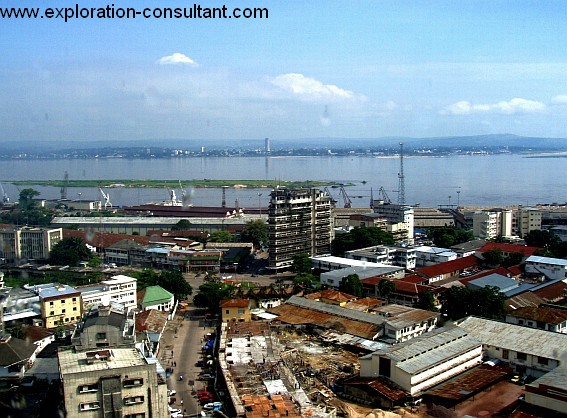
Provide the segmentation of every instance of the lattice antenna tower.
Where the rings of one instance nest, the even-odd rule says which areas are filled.
[[[405,195],[405,183],[404,168],[404,164],[403,143],[399,143],[400,147],[400,170],[398,174],[399,185],[398,186],[398,204],[400,205],[404,205],[406,204]]]

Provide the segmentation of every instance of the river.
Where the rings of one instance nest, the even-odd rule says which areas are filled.
[[[276,182],[287,180],[325,180],[354,184],[345,189],[354,207],[369,207],[371,189],[376,199],[380,187],[384,188],[393,202],[398,200],[398,176],[401,161],[397,158],[320,156],[316,157],[214,157],[157,159],[130,159],[112,158],[102,159],[6,160],[0,161],[0,181],[11,200],[17,199],[18,189],[9,181],[18,180],[42,180],[63,179],[66,170],[73,180],[141,179],[172,180],[167,186],[176,188],[177,197],[182,197],[177,180],[202,179],[272,179]],[[567,157],[537,158],[512,154],[437,157],[404,157],[405,194],[407,203],[431,207],[442,205],[500,205],[548,203],[563,203],[567,201]],[[165,183],[163,189],[113,188],[107,190],[114,205],[132,205],[169,199]],[[241,207],[267,206],[270,189],[230,189],[226,193],[227,205],[233,205],[237,198]],[[185,192],[193,205],[220,206],[222,193],[220,189],[187,188]],[[69,199],[101,199],[97,188],[68,188]],[[51,199],[60,198],[60,188],[31,186],[42,193],[40,197]],[[330,189],[339,206],[345,205],[338,189]]]

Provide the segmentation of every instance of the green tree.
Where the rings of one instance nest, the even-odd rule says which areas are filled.
[[[245,227],[241,234],[240,242],[252,242],[255,248],[257,248],[268,242],[268,225],[262,220],[255,220],[247,222]]]
[[[312,263],[309,255],[305,253],[303,254],[297,254],[292,257],[292,266],[291,268],[293,272],[300,274],[304,274],[311,273],[312,269]]]
[[[454,286],[444,290],[440,297],[442,305],[441,313],[449,319],[459,319],[471,315],[492,319],[501,319],[504,314],[504,302],[506,297],[497,287],[488,286],[478,289],[473,289],[466,287],[458,287]]]
[[[186,219],[182,219],[179,221],[171,227],[171,230],[174,231],[187,230],[191,230],[192,225],[190,221]]]
[[[506,256],[503,261],[502,264],[504,267],[508,267],[520,264],[523,260],[524,259],[524,255],[522,253],[518,252],[513,252]]]
[[[205,308],[211,311],[220,311],[220,302],[231,298],[235,288],[232,284],[228,284],[209,281],[211,282],[206,282],[199,286],[198,293],[193,298],[194,305],[201,308]]]
[[[305,289],[316,289],[320,287],[320,283],[318,279],[314,275],[310,273],[300,273],[295,276],[293,280],[293,285],[302,287]]]
[[[165,270],[159,273],[157,280],[157,284],[175,295],[176,299],[185,299],[187,296],[192,294],[192,289],[191,285],[187,282],[180,271]]]
[[[235,241],[235,237],[227,231],[225,230],[219,230],[212,233],[211,233],[208,239],[209,242],[233,242]]]
[[[438,310],[436,306],[436,302],[435,297],[433,293],[427,290],[422,292],[418,295],[419,297],[417,306],[418,308],[430,311],[437,312]]]
[[[554,246],[561,240],[551,232],[547,230],[533,230],[526,234],[523,238],[527,245],[537,247],[548,249]]]
[[[467,229],[454,227],[441,227],[430,230],[428,234],[431,238],[436,246],[446,248],[448,248],[454,245],[469,241],[474,239],[472,231]]]
[[[36,189],[27,188],[20,191],[19,196],[19,201],[18,206],[23,210],[28,210],[33,208],[37,204],[33,199],[41,194]]]
[[[378,245],[390,245],[394,244],[394,240],[392,234],[375,227],[355,227],[353,230],[345,234],[337,234],[332,243],[332,255],[342,256],[346,251]]]
[[[382,279],[378,284],[378,289],[379,296],[383,298],[388,302],[389,298],[389,295],[396,291],[396,286],[394,282],[390,280],[384,279]]]
[[[483,253],[482,255],[485,263],[490,266],[497,267],[503,264],[504,258],[502,251],[497,249],[493,249],[495,250],[490,250]]]
[[[358,275],[356,274],[350,274],[342,279],[339,285],[339,291],[347,293],[358,297],[362,296],[363,286]]]
[[[60,265],[78,266],[81,261],[88,262],[94,255],[87,247],[85,243],[81,238],[65,238],[54,245],[51,251],[49,261],[51,264]]]

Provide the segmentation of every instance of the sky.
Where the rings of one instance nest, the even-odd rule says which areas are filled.
[[[226,0],[227,9],[263,7],[268,9],[268,19],[74,19],[0,19],[0,141],[30,141],[159,140],[176,139],[201,140],[328,138],[430,137],[509,133],[526,136],[567,138],[567,9],[563,0],[379,1]],[[82,7],[165,7],[191,7],[193,3],[181,0],[96,0],[6,0],[0,7],[60,7],[78,4]],[[202,0],[201,7],[221,7],[223,2]]]

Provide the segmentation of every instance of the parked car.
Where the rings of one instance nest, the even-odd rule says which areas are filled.
[[[203,409],[208,410],[220,410],[222,407],[223,403],[221,402],[213,402],[203,405]]]
[[[214,375],[209,373],[200,373],[197,378],[199,380],[205,380],[214,379]]]

